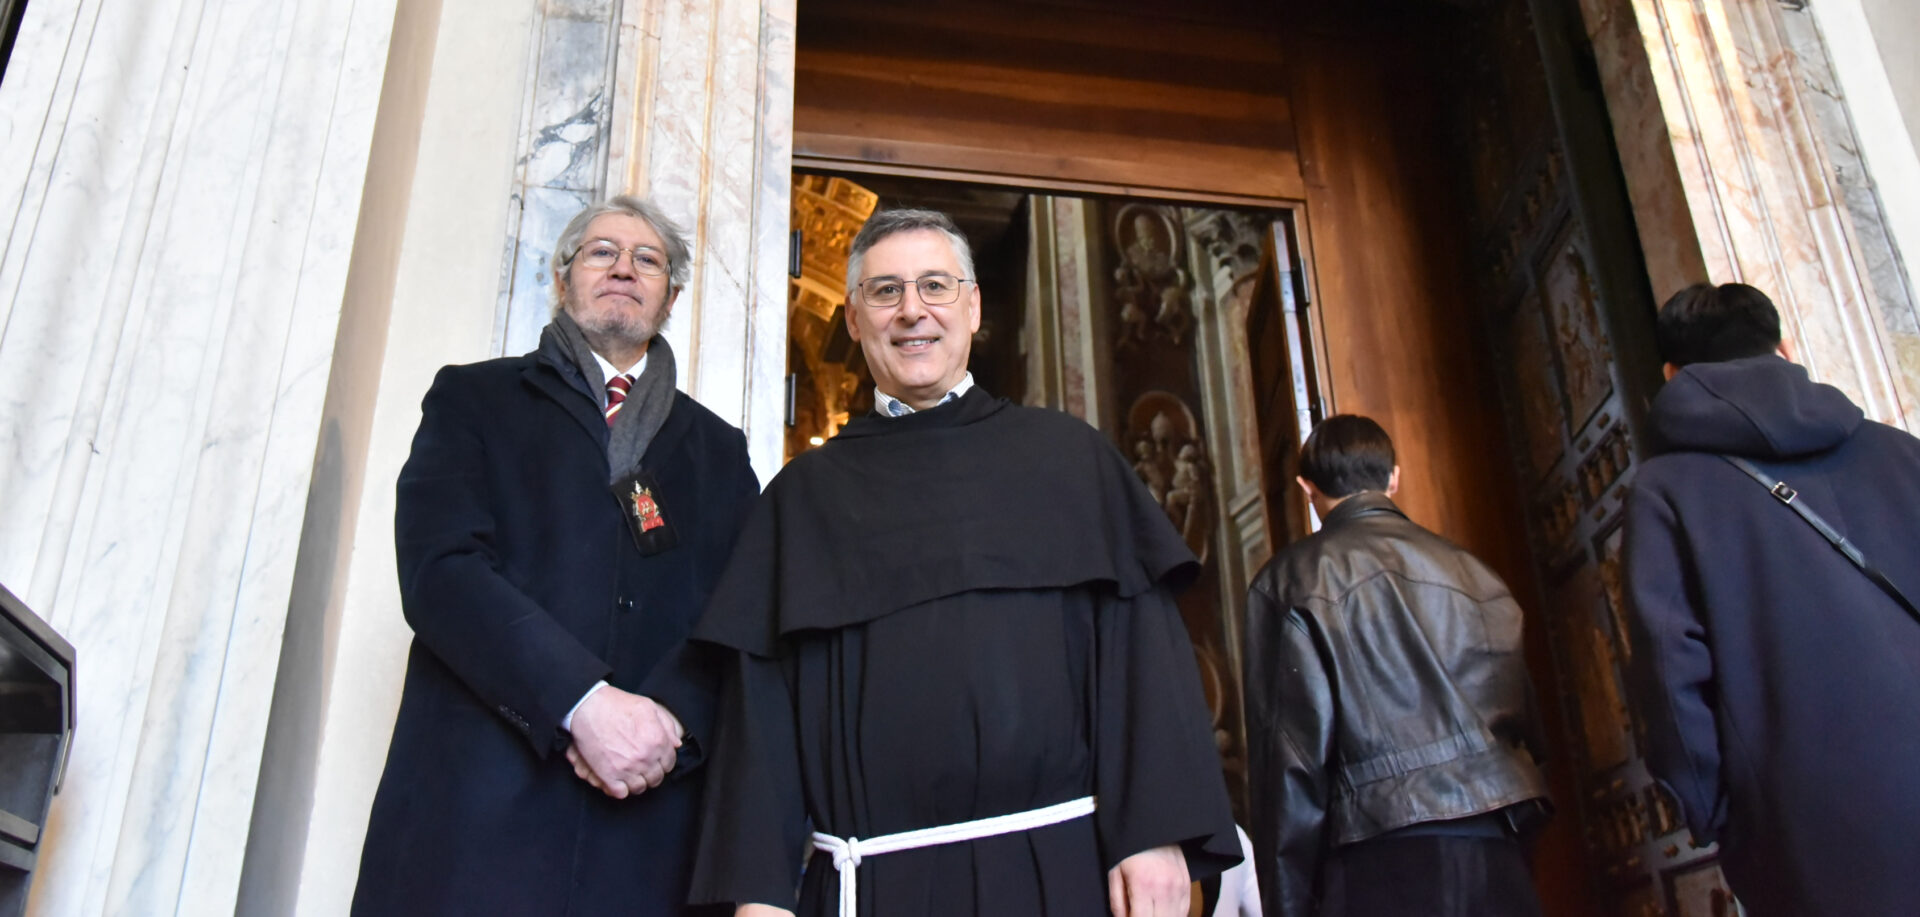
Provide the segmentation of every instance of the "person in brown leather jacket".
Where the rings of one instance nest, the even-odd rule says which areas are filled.
[[[1400,479],[1391,439],[1373,419],[1341,414],[1318,425],[1301,450],[1299,481],[1323,523],[1322,530],[1280,551],[1256,577],[1249,591],[1245,676],[1252,838],[1268,917],[1429,914],[1539,915],[1523,842],[1548,812],[1535,701],[1521,652],[1522,612],[1502,580],[1463,549],[1410,521],[1391,499]]]

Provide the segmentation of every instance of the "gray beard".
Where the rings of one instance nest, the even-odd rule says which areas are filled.
[[[591,318],[584,317],[570,307],[567,312],[572,316],[591,346],[597,351],[623,349],[627,347],[638,347],[647,343],[670,322],[671,312],[663,314],[657,324],[650,322],[643,316],[634,316],[626,320],[616,315],[604,314]]]

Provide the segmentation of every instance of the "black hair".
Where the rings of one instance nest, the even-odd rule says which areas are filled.
[[[1396,462],[1393,444],[1385,430],[1375,420],[1359,415],[1344,414],[1329,417],[1313,428],[1300,453],[1299,474],[1327,496],[1337,498],[1368,490],[1384,492],[1388,487]]]
[[[1722,284],[1698,283],[1675,293],[1660,309],[1656,322],[1656,343],[1662,361],[1680,366],[1703,362],[1721,362],[1775,352],[1781,341],[1781,325],[1778,309],[1760,289],[1741,283]]]

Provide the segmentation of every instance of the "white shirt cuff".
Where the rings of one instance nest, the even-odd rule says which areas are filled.
[[[562,719],[560,725],[563,730],[571,731],[571,723],[575,714],[581,705],[597,691],[608,686],[606,680],[599,680],[587,690]]]

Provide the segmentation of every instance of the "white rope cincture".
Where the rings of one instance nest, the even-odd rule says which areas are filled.
[[[857,917],[857,869],[863,857],[961,842],[1040,828],[1090,815],[1096,810],[1095,797],[1088,796],[1042,808],[948,825],[903,832],[868,839],[844,838],[820,832],[812,833],[812,847],[832,856],[840,887],[838,914],[842,917]]]

